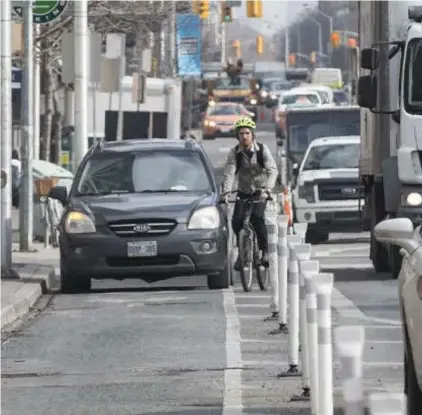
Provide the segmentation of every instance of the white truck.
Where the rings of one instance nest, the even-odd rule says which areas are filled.
[[[308,223],[307,242],[315,244],[328,240],[329,232],[356,232],[359,227],[359,200],[360,194],[359,173],[358,169],[360,152],[360,136],[343,136],[341,137],[324,137],[313,140],[308,147],[300,167],[294,166],[294,173],[297,177],[296,184],[292,193],[295,218],[299,223]]]
[[[360,21],[360,68],[366,72],[360,76],[358,82],[358,103],[361,108],[361,146],[360,177],[364,186],[364,208],[362,214],[364,230],[371,230],[371,242],[370,257],[376,272],[392,271],[393,277],[398,277],[402,258],[397,247],[384,245],[377,242],[373,235],[374,226],[385,218],[409,217],[415,225],[422,222],[422,6],[407,9],[407,2],[381,2],[360,1],[359,5]]]

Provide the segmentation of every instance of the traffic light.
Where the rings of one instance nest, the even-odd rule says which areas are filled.
[[[261,18],[263,15],[263,9],[262,0],[247,0],[247,17],[250,18]]]
[[[341,42],[341,37],[339,33],[337,32],[333,32],[332,34],[331,32],[330,38],[331,44],[333,48],[337,48],[340,46]]]
[[[263,53],[264,49],[264,40],[263,36],[259,35],[258,35],[256,39],[256,51],[258,55],[261,55]]]
[[[317,55],[315,51],[312,51],[310,55],[310,61],[311,63],[315,63],[316,61],[316,59]]]
[[[209,16],[209,0],[204,0],[206,1],[200,1],[199,8],[199,14],[201,19],[207,19]]]
[[[356,49],[357,47],[357,42],[355,38],[348,38],[347,42],[347,46],[351,49]]]
[[[234,40],[236,41],[233,41],[234,54],[235,54],[236,58],[240,58],[241,56],[241,45],[239,40]]]
[[[289,66],[295,66],[296,64],[296,55],[294,54],[290,54],[289,57]]]
[[[225,1],[224,3],[223,1],[221,7],[222,7],[221,16],[221,21],[222,23],[227,22],[231,22],[232,20],[232,10],[230,6],[226,5]]]

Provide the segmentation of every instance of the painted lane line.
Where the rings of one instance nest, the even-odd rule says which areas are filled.
[[[243,414],[242,397],[242,364],[240,338],[240,323],[235,303],[235,293],[230,289],[223,291],[223,302],[226,320],[226,339],[225,343],[226,357],[226,368],[234,368],[224,370],[224,386],[223,409],[223,415],[239,415]]]

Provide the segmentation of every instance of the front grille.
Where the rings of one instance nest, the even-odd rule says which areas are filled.
[[[359,197],[362,193],[361,189],[361,185],[354,181],[350,181],[348,182],[341,182],[318,184],[319,201],[349,200],[359,199]]]
[[[231,96],[233,97],[218,97],[218,101],[221,102],[234,102],[245,103],[245,97],[243,96],[235,96],[237,97]]]
[[[120,257],[107,257],[106,260],[107,265],[111,267],[127,267],[150,266],[168,266],[177,265],[180,261],[180,255],[161,255],[163,256],[151,257],[140,257],[136,258]]]
[[[111,230],[118,236],[123,237],[131,237],[136,236],[138,237],[156,235],[166,235],[170,234],[172,230],[176,227],[177,223],[175,220],[167,219],[153,219],[143,220],[130,220],[126,221],[110,222],[108,225]]]

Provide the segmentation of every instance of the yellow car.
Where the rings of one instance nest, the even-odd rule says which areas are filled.
[[[203,122],[202,135],[203,139],[214,139],[218,137],[235,137],[235,132],[233,128],[234,124],[238,118],[246,116],[255,117],[254,113],[248,111],[244,105],[242,104],[230,102],[218,102],[208,106],[205,112]]]

